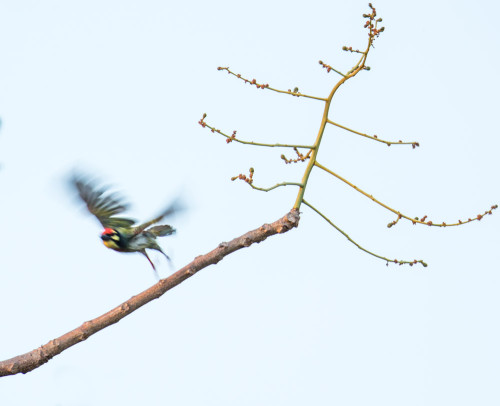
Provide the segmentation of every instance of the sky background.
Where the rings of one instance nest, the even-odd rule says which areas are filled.
[[[78,205],[65,181],[74,168],[115,186],[134,204],[129,214],[142,221],[151,218],[179,193],[185,197],[190,209],[172,221],[178,235],[159,241],[178,268],[226,241],[283,216],[294,205],[297,189],[291,186],[263,194],[229,178],[255,167],[255,185],[267,187],[283,181],[300,181],[305,164],[285,165],[279,156],[286,151],[230,144],[196,124],[205,112],[206,121],[229,133],[236,129],[241,139],[273,143],[313,143],[323,112],[323,102],[257,90],[215,68],[229,65],[234,71],[284,90],[298,86],[301,92],[326,97],[339,77],[320,68],[319,59],[345,72],[355,63],[356,56],[340,51],[343,45],[363,48],[367,42],[362,14],[369,11],[366,1],[101,1],[5,1],[0,1],[0,227],[0,298],[0,359],[6,359],[29,351],[110,310],[155,283],[153,272],[143,256],[118,254],[101,245],[99,224]],[[474,223],[447,229],[413,226],[402,221],[390,230],[385,226],[396,217],[321,170],[313,170],[305,197],[364,247],[391,258],[426,260],[428,268],[390,266],[360,251],[305,205],[299,228],[228,256],[118,323],[66,351],[32,373],[0,378],[1,405],[265,405],[496,405],[500,404],[499,247],[500,212]],[[421,148],[387,146],[329,126],[317,160],[384,202],[410,216],[428,215],[435,223],[473,217],[500,201],[498,182],[499,4],[494,1],[378,1],[374,3],[386,29],[368,58],[370,69],[341,87],[332,104],[330,119],[385,139],[419,141]],[[162,256],[152,255],[163,277],[173,272]]]

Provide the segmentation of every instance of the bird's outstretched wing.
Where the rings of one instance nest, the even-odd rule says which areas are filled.
[[[132,234],[136,235],[140,233],[152,225],[157,223],[163,219],[163,218],[171,216],[182,211],[185,207],[181,200],[181,198],[177,198],[174,202],[169,205],[160,215],[153,219],[137,226],[132,229]],[[158,226],[148,230],[149,231],[156,228],[158,232],[157,236],[163,236],[172,234],[176,231],[170,226]]]
[[[129,218],[121,217],[113,217],[123,212],[128,208],[128,204],[124,203],[122,199],[114,193],[108,193],[106,188],[97,189],[92,181],[82,176],[73,176],[70,181],[78,191],[80,197],[86,204],[89,211],[97,218],[104,228],[128,228],[135,224],[135,221]]]

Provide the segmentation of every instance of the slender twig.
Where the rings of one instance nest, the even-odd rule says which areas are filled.
[[[327,64],[320,60],[319,63],[322,67],[326,69],[328,73],[331,71],[333,71],[342,76],[342,77],[346,77],[346,75],[345,75],[331,66]]]
[[[293,182],[284,182],[276,184],[274,186],[267,188],[263,188],[255,186],[251,183],[248,184],[254,189],[261,191],[267,192],[272,190],[276,188],[290,185],[302,187],[303,185],[304,184]]]
[[[275,144],[252,142],[254,141],[247,141],[241,140],[235,137],[236,132],[235,130],[231,136],[214,127],[208,124],[203,120],[207,117],[205,113],[202,118],[198,123],[203,127],[209,128],[213,133],[217,133],[225,137],[227,141],[231,142],[234,141],[243,144],[257,146],[272,147],[295,148],[313,149],[315,147],[309,145],[289,144],[273,143]]]
[[[404,142],[400,140],[398,141],[389,141],[378,138],[376,135],[373,136],[353,130],[349,128],[334,122],[328,119],[327,122],[338,127],[359,135],[385,144],[389,146],[392,145],[412,145],[413,147],[414,148],[419,146],[419,142]]]
[[[342,234],[353,244],[361,250],[369,254],[370,255],[383,260],[388,263],[390,262],[402,265],[403,264],[408,264],[411,266],[415,264],[420,263],[425,267],[428,265],[422,260],[405,261],[405,260],[390,259],[386,257],[376,254],[366,249],[359,244],[355,241],[345,232],[336,225],[327,217],[303,198],[302,202],[309,207],[318,214],[332,226],[338,231]]]
[[[332,70],[338,74],[344,77],[347,76],[343,74],[339,71],[332,67],[331,66],[331,70]]]
[[[4,376],[30,372],[47,362],[52,358],[72,346],[85,340],[92,335],[109,326],[116,323],[129,314],[151,301],[158,298],[202,269],[219,262],[226,256],[238,250],[263,241],[270,236],[286,232],[299,225],[299,211],[292,210],[282,218],[270,224],[265,224],[260,227],[230,241],[221,243],[218,247],[206,254],[197,257],[192,262],[170,276],[160,281],[148,289],[131,298],[122,304],[101,316],[86,322],[77,328],[28,353],[0,362],[0,376]]]
[[[400,218],[404,218],[410,221],[414,224],[422,224],[430,226],[443,227],[457,226],[461,225],[477,220],[481,220],[484,216],[488,214],[492,214],[492,210],[494,210],[498,207],[497,205],[491,206],[490,210],[486,210],[483,214],[479,214],[475,217],[463,221],[459,220],[455,223],[435,223],[431,221],[425,221],[426,216],[422,219],[412,218],[400,212],[381,202],[374,197],[350,182],[346,179],[320,164],[317,160],[314,165],[322,169],[345,183],[360,193],[369,198],[373,201],[381,206],[397,215],[398,219],[393,222],[388,224],[388,227],[392,227],[394,225],[398,222]]]
[[[252,166],[249,170],[249,174],[248,176],[244,174],[240,174],[231,178],[231,181],[237,180],[237,179],[245,181],[248,185],[254,189],[261,191],[267,192],[279,187],[282,187],[290,185],[302,187],[303,186],[301,183],[291,182],[283,182],[275,184],[275,185],[268,188],[264,188],[255,186],[253,184],[254,178],[253,180],[254,172],[255,172],[253,167]]]
[[[342,49],[343,51],[347,51],[353,53],[365,54],[365,52],[363,51],[357,50],[356,48],[356,50],[351,47],[343,46]]]
[[[240,75],[242,74],[237,74],[233,72],[227,67],[218,67],[217,69],[221,71],[226,71],[230,74],[247,83],[254,85],[258,88],[263,89],[267,89],[276,92],[280,93],[287,94],[298,97],[303,97],[317,100],[326,101],[326,99],[301,93],[297,91],[288,90],[288,91],[281,90],[271,87],[267,84],[260,84],[254,79],[250,80],[245,78]]]

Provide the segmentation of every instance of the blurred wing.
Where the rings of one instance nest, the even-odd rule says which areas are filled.
[[[163,211],[160,215],[153,219],[134,228],[132,231],[133,234],[136,235],[140,233],[150,226],[162,220],[163,218],[171,216],[181,211],[185,208],[180,198],[178,198],[171,204],[170,204],[168,208]],[[176,230],[169,226],[164,226],[169,227],[169,229],[173,230],[172,232],[163,234],[164,235],[172,234]],[[168,229],[164,228],[165,232]],[[163,226],[157,226],[162,228]],[[158,236],[162,236],[160,233]],[[158,227],[153,227],[156,229]],[[152,229],[148,230],[149,231]]]
[[[85,202],[90,213],[92,213],[97,218],[104,228],[128,228],[135,224],[135,221],[131,219],[122,217],[112,217],[121,213],[127,209],[128,205],[123,202],[116,194],[106,194],[106,188],[97,189],[92,182],[81,177],[73,177],[71,181],[78,191],[80,198]]]
[[[157,225],[159,226],[155,226],[148,229],[147,232],[152,234],[156,237],[161,237],[173,234],[177,231],[171,226],[169,225]]]

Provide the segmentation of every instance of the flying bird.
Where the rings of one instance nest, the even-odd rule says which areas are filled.
[[[158,216],[137,226],[135,221],[129,218],[120,216],[129,206],[115,193],[110,193],[106,187],[97,188],[94,182],[83,176],[72,175],[71,184],[77,189],[79,196],[86,205],[90,213],[94,215],[104,228],[100,237],[106,247],[119,252],[130,253],[138,252],[145,256],[155,271],[155,266],[148,255],[146,249],[159,251],[169,260],[168,256],[156,242],[156,238],[174,234],[176,230],[170,225],[154,225],[166,217],[172,215],[182,209],[178,201],[173,203]]]

